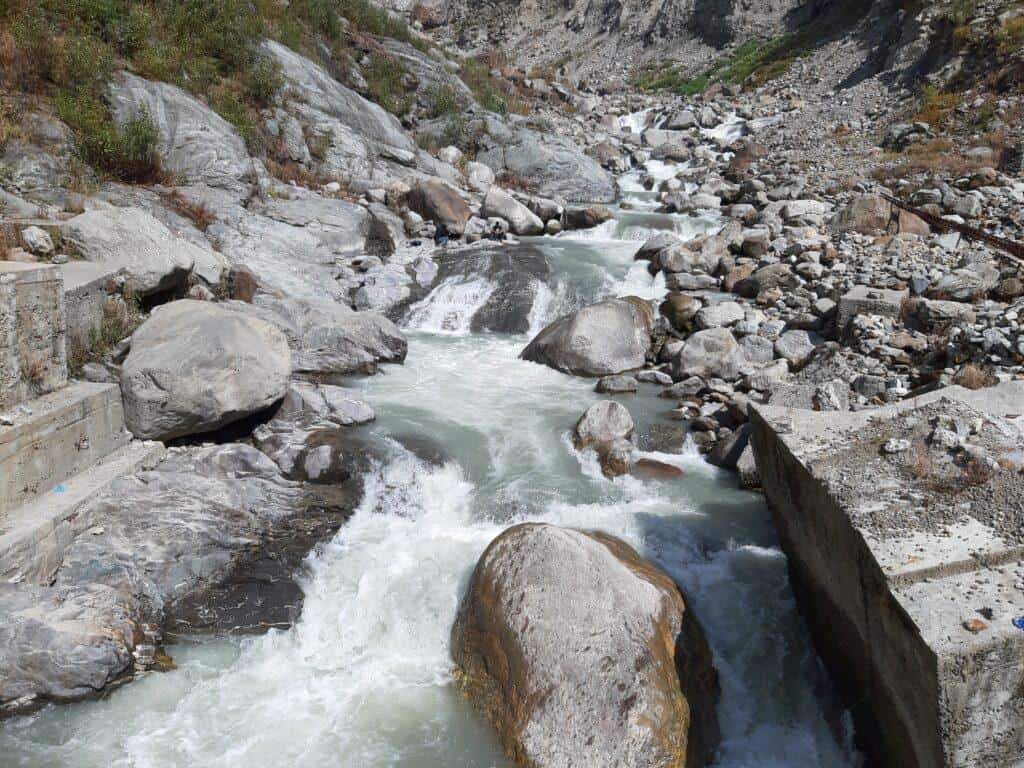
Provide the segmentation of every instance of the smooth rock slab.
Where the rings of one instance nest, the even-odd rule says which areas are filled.
[[[108,210],[94,210],[79,215],[62,224],[62,238],[87,260],[107,265],[114,271],[124,269],[128,277],[127,287],[138,295],[144,296],[183,285],[188,274],[198,260],[205,260],[207,252],[187,240],[177,237],[164,225],[148,213],[138,208],[115,208]]]
[[[127,427],[137,438],[165,440],[214,430],[269,407],[285,395],[292,368],[287,339],[277,328],[263,321],[208,302],[185,300],[160,306],[132,336],[131,351],[122,368],[121,384]]]
[[[344,305],[327,300],[307,299],[278,299],[267,296],[258,296],[253,304],[233,302],[229,305],[232,311],[253,315],[283,331],[291,350],[294,372],[301,374],[325,376],[356,373],[375,373],[379,363],[402,363],[407,353],[407,341],[395,324],[381,314],[369,311],[357,312]]]
[[[159,134],[159,150],[164,169],[181,175],[187,183],[201,183],[219,187],[241,189],[244,185],[244,179],[252,173],[253,167],[244,142],[232,125],[203,103],[175,86],[165,83],[149,81],[127,72],[121,72],[114,77],[108,91],[114,118],[121,126],[144,110],[153,121]]]
[[[511,527],[493,541],[479,560],[452,631],[452,655],[459,668],[457,682],[495,727],[502,746],[523,768],[568,768],[572,766],[638,768],[704,765],[717,739],[715,708],[717,681],[709,650],[699,626],[672,580],[616,537],[538,524]]]

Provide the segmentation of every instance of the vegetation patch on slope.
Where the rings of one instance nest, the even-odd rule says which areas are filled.
[[[114,71],[125,67],[145,77],[174,84],[204,100],[236,128],[256,154],[264,150],[258,110],[267,105],[282,83],[275,64],[260,53],[260,42],[269,36],[314,59],[325,46],[335,61],[348,62],[368,35],[391,37],[425,50],[426,45],[402,22],[368,0],[295,0],[285,5],[276,0],[8,0],[0,5],[0,73],[5,89],[34,97],[52,98],[60,116],[75,133],[83,159],[109,175],[128,181],[144,181],[158,174],[156,134],[148,114],[140,114],[121,129],[114,125],[104,99],[104,89]],[[404,72],[399,62],[379,54],[372,57],[365,73],[368,95],[392,111],[401,111],[408,103],[400,80]]]

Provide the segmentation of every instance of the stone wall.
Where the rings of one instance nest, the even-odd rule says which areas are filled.
[[[59,268],[48,265],[0,262],[0,388],[0,409],[6,409],[25,400],[60,389],[67,381],[66,348],[66,323],[63,299],[63,278]]]

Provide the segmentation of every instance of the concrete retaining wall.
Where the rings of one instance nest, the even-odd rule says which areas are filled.
[[[869,425],[884,431],[898,415],[920,422],[919,409],[947,398],[1000,421],[1000,429],[1011,435],[1022,427],[1012,415],[1024,412],[1024,382],[974,392],[954,387],[890,407],[855,413],[826,413],[770,406],[753,408],[751,440],[763,486],[790,564],[795,591],[819,652],[856,720],[859,739],[875,763],[886,768],[1001,768],[1024,765],[1024,634],[1012,622],[1024,609],[1024,550],[1018,539],[988,525],[969,504],[963,517],[934,531],[928,523],[889,533],[869,522],[898,510],[903,521],[918,518],[901,485],[872,472],[884,464],[846,462],[835,457],[877,456],[880,448],[863,436]],[[988,609],[982,630],[971,631],[967,623]]]
[[[6,409],[29,398],[58,390],[67,383],[66,354],[66,319],[63,302],[63,279],[60,269],[54,266],[28,263],[0,262],[0,387],[0,409]]]
[[[128,442],[128,434],[125,430],[120,390],[117,385],[83,383],[74,384],[32,401],[30,415],[17,415],[15,426],[0,428],[0,518],[22,503],[42,493],[51,491],[57,484],[97,463],[101,459]]]

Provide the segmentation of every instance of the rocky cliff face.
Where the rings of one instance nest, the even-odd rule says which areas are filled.
[[[820,3],[795,0],[663,0],[653,3],[642,0],[529,0],[524,2],[487,0],[447,0],[446,19],[456,35],[471,42],[489,40],[515,51],[520,65],[525,59],[538,65],[565,64],[582,73],[605,76],[647,55],[670,52],[676,56],[709,57],[712,50],[754,37],[772,37],[790,29],[807,19]]]

